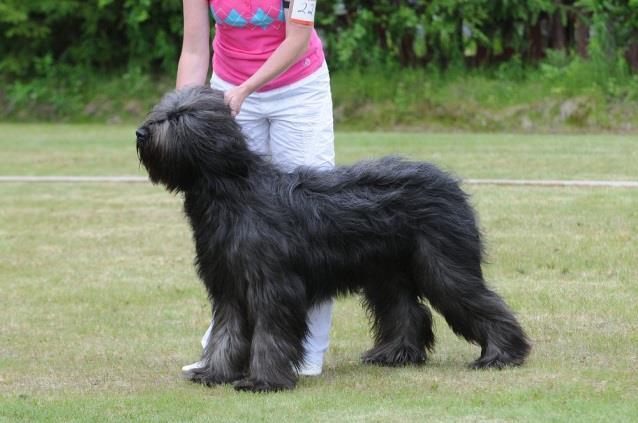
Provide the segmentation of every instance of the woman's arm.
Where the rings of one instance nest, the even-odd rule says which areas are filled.
[[[274,79],[290,67],[307,51],[312,33],[313,27],[308,25],[302,25],[291,21],[289,8],[285,10],[286,24],[286,35],[284,40],[280,45],[259,69],[248,79],[240,85],[226,92],[226,101],[231,108],[233,115],[238,114],[244,99],[253,92]]]
[[[176,87],[178,89],[188,85],[201,85],[205,84],[210,64],[210,20],[207,0],[183,0],[183,25],[184,31],[182,48],[177,70]]]

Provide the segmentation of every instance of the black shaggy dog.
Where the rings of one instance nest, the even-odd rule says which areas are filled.
[[[223,100],[223,93],[206,87],[193,87],[167,94],[136,132],[138,155],[153,182],[163,184],[171,192],[182,192],[196,247],[196,267],[214,305],[214,329],[202,356],[205,366],[192,374],[191,380],[209,385],[233,382],[236,390],[267,391],[294,388],[303,358],[303,341],[308,332],[306,317],[309,307],[339,294],[361,292],[373,321],[374,347],[362,355],[362,362],[390,366],[423,363],[434,345],[431,313],[424,300],[441,313],[456,334],[481,347],[481,355],[472,365],[477,369],[522,364],[530,349],[524,332],[502,299],[486,287],[481,271],[482,245],[473,210],[455,179],[431,164],[390,157],[325,171],[302,167],[288,174],[248,149],[241,131]]]

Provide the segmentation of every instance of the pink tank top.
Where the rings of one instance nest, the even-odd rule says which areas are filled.
[[[285,20],[282,0],[209,0],[210,8],[216,23],[213,44],[213,70],[221,79],[238,86],[255,73],[285,39]],[[313,28],[308,51],[286,71],[257,91],[265,91],[291,84],[311,74],[322,66],[324,59],[324,55],[321,41]]]

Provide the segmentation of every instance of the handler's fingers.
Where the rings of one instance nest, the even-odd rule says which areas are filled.
[[[230,96],[228,92],[224,92],[224,103],[229,106],[232,118],[233,117],[235,117],[238,113],[238,111],[234,100],[232,96]]]
[[[234,118],[239,112],[239,107],[238,107],[236,99],[231,99],[229,106],[231,110],[231,114]]]
[[[233,113],[233,116],[235,116],[239,114],[240,113],[243,102],[241,98],[234,98],[231,102],[231,109]]]

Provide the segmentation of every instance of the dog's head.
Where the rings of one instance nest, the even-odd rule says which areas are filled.
[[[163,98],[152,110],[145,121],[136,131],[138,157],[148,172],[152,183],[163,183],[169,191],[188,191],[201,176],[217,172],[238,172],[238,165],[228,158],[236,156],[233,151],[245,149],[245,144],[239,126],[231,116],[229,107],[225,104],[223,92],[204,86],[193,86],[167,93]]]

